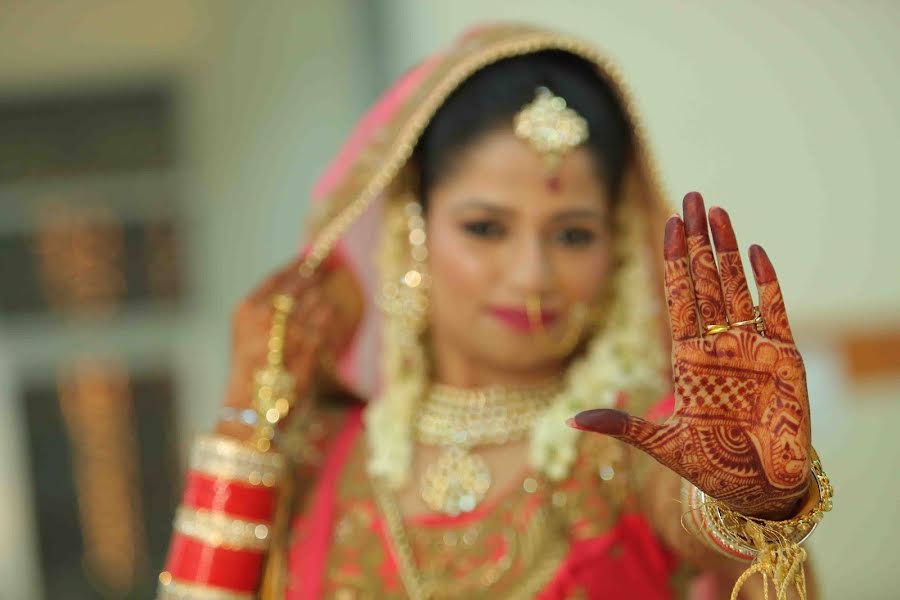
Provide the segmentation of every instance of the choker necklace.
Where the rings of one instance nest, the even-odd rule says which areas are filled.
[[[491,485],[491,473],[486,461],[480,456],[470,451],[477,446],[499,445],[524,439],[528,436],[533,425],[544,413],[563,389],[562,381],[556,380],[536,386],[511,389],[499,386],[474,389],[453,388],[445,385],[433,385],[424,401],[419,405],[414,422],[417,442],[431,446],[441,446],[444,450],[435,462],[427,466],[421,478],[420,493],[423,500],[432,510],[453,516],[474,510],[485,496]]]

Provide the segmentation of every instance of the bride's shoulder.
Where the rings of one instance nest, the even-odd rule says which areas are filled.
[[[315,407],[293,416],[295,420],[283,434],[285,449],[293,458],[296,464],[302,469],[317,471],[326,467],[327,462],[334,462],[335,447],[339,439],[346,438],[360,428],[362,403],[350,403],[327,398],[317,399]]]

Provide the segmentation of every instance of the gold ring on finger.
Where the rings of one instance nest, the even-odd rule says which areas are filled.
[[[753,325],[759,334],[764,335],[765,329],[765,323],[758,306],[753,306],[754,318],[736,322],[731,324],[732,327],[736,327],[748,325]]]
[[[765,321],[761,313],[759,306],[753,306],[754,316],[754,322],[757,332],[761,335],[765,336]]]
[[[729,330],[732,326],[727,323],[722,324],[716,324],[706,325],[703,335],[706,336],[722,333]]]
[[[755,316],[754,318],[746,320],[738,321],[731,324],[732,327],[738,327],[748,325],[755,325],[759,322],[760,318]]]

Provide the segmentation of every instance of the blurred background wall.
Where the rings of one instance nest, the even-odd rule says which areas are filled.
[[[729,208],[743,244],[763,243],[778,266],[795,331],[809,370],[815,443],[836,485],[836,508],[810,543],[827,598],[888,598],[894,595],[895,540],[900,537],[899,484],[892,475],[900,458],[900,273],[895,265],[900,249],[893,162],[900,152],[900,120],[894,108],[900,93],[900,5],[888,2],[843,3],[609,1],[426,2],[175,0],[0,0],[0,508],[0,528],[9,543],[0,544],[0,598],[147,597],[165,548],[168,520],[179,490],[177,475],[190,436],[209,427],[225,386],[231,308],[253,283],[296,251],[310,185],[361,112],[395,76],[471,24],[506,19],[533,21],[581,35],[607,50],[625,74],[644,120],[673,204],[691,188]],[[110,493],[90,493],[99,484]]]

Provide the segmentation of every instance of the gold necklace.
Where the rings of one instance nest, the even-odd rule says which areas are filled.
[[[562,390],[562,383],[558,380],[533,387],[512,389],[496,386],[478,389],[463,389],[442,385],[434,385],[425,399],[418,408],[414,423],[418,442],[429,446],[441,446],[444,450],[435,462],[427,466],[423,473],[420,484],[420,493],[423,500],[432,510],[453,516],[474,510],[485,496],[491,485],[491,473],[486,461],[480,456],[471,452],[474,447],[486,445],[499,445],[524,439],[530,432],[533,425],[543,414]]]

